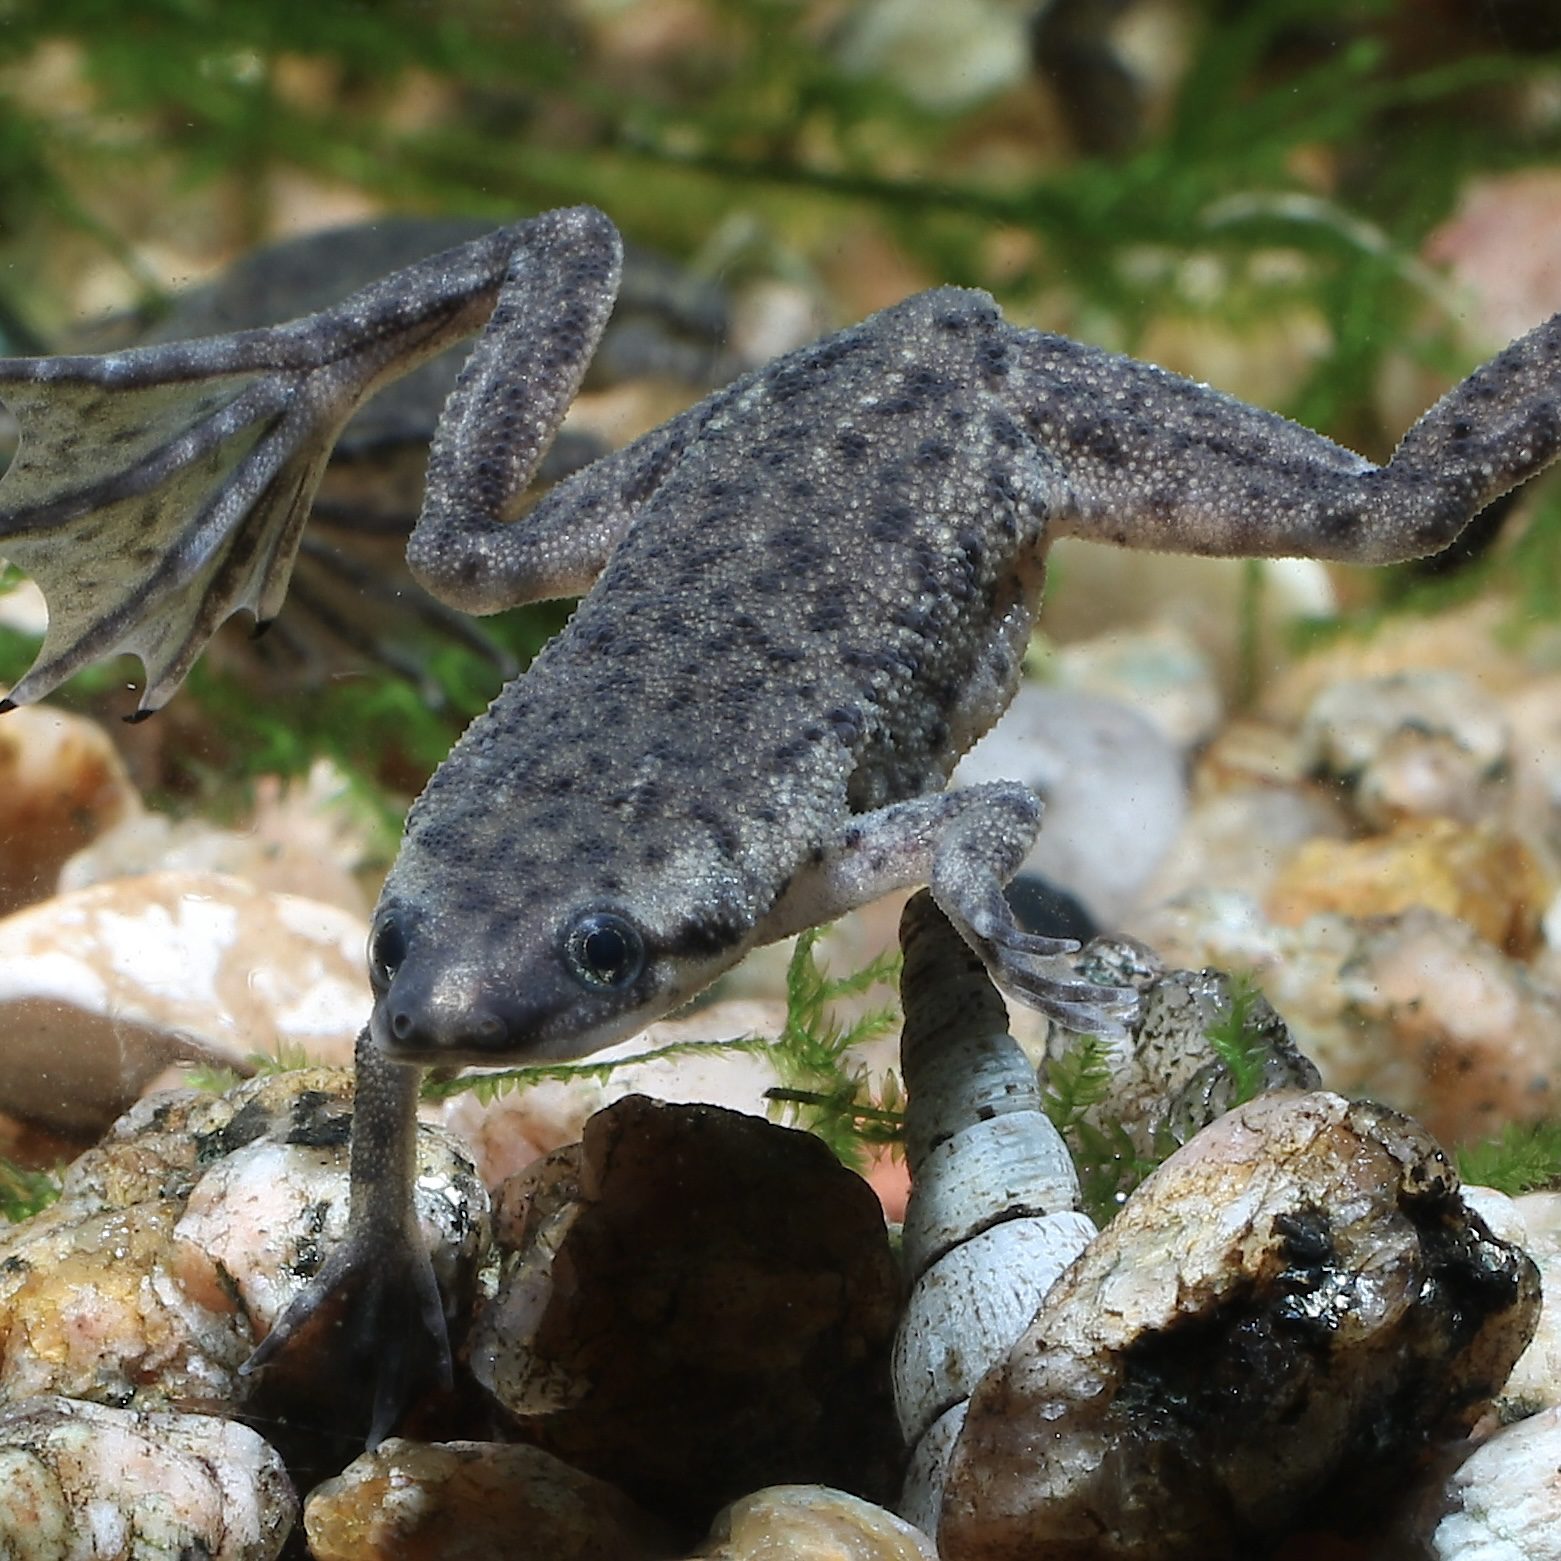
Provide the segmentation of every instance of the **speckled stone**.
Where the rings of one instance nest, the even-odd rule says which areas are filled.
[[[65,1169],[60,1200],[16,1226],[0,1226],[0,1399],[53,1392],[123,1406],[233,1413],[257,1385],[236,1375],[263,1330],[317,1270],[323,1249],[345,1232],[348,1211],[347,1152],[352,1096],[350,1076],[340,1071],[303,1069],[255,1078],[221,1094],[190,1090],[145,1099],[116,1124],[108,1137]],[[447,1134],[427,1126],[419,1133],[417,1203],[440,1277],[457,1300],[470,1294],[478,1252],[486,1240],[486,1194]],[[306,1408],[316,1421],[351,1415],[350,1396],[329,1369],[332,1340],[327,1334],[300,1355],[295,1372],[269,1373],[263,1385],[272,1411]]]
[[[205,1415],[142,1411],[43,1396],[0,1407],[0,1552],[11,1561],[56,1561],[89,1557],[99,1561],[271,1561],[279,1554],[297,1516],[297,1499],[277,1453],[249,1427]]]
[[[976,1390],[954,1455],[937,1539],[943,1561],[1003,1561],[1040,1553],[1082,1561],[1151,1561],[1251,1555],[1263,1536],[1302,1517],[1324,1489],[1340,1522],[1432,1434],[1468,1427],[1501,1384],[1531,1334],[1539,1306],[1538,1275],[1526,1256],[1492,1239],[1457,1199],[1457,1177],[1441,1152],[1408,1118],[1330,1095],[1275,1092],[1235,1109],[1162,1164],[1048,1296],[1030,1329]]]

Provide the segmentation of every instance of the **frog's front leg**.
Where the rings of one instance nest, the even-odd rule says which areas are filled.
[[[278,1318],[239,1372],[246,1377],[266,1365],[321,1311],[339,1308],[339,1344],[329,1355],[357,1380],[372,1380],[375,1389],[368,1446],[376,1446],[386,1436],[420,1384],[451,1382],[451,1359],[446,1317],[431,1258],[414,1210],[416,1111],[422,1067],[390,1060],[366,1027],[360,1036],[355,1056],[356,1088],[350,1151],[350,1227],[347,1239],[334,1249],[313,1279]]]
[[[1019,926],[1002,891],[1035,841],[1043,806],[1033,792],[1018,782],[991,782],[951,792],[913,798],[852,817],[836,839],[797,874],[761,929],[763,942],[833,918],[896,889],[926,884],[941,909],[984,963],[999,986],[1072,1031],[1105,1035],[1120,1035],[1136,1008],[1135,991],[1096,984],[1080,978],[1063,957],[1079,948],[1077,942],[1029,934]]]
[[[21,423],[22,445],[0,488],[0,553],[35,577],[49,602],[49,624],[41,656],[0,708],[33,701],[96,658],[128,650],[148,669],[138,715],[166,703],[220,623],[246,607],[263,623],[279,611],[308,510],[336,436],[352,413],[380,387],[487,323],[479,350],[451,400],[453,421],[436,449],[439,476],[476,527],[509,519],[578,387],[612,306],[622,258],[618,234],[604,214],[585,207],[543,214],[396,273],[320,313],[284,325],[91,357],[20,359],[0,363],[0,397]],[[460,577],[458,558],[444,572]]]

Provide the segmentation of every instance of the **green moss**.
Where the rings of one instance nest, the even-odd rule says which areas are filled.
[[[1455,1154],[1459,1174],[1465,1184],[1488,1186],[1512,1196],[1532,1191],[1561,1189],[1561,1120],[1537,1123],[1510,1125],[1492,1140],[1460,1146]]]
[[[1230,1003],[1206,1032],[1206,1039],[1232,1080],[1232,1089],[1227,1110],[1253,1099],[1263,1089],[1269,1054],[1261,1027],[1252,1022],[1262,995],[1254,979],[1248,972],[1235,972],[1229,978]]]
[[[1128,1195],[1165,1155],[1149,1160],[1140,1155],[1120,1121],[1096,1122],[1090,1115],[1110,1093],[1112,1071],[1104,1042],[1094,1035],[1076,1036],[1064,1053],[1048,1062],[1041,1106],[1066,1143],[1079,1178],[1082,1210],[1101,1227],[1110,1222]]]
[[[897,1145],[903,1134],[903,1105],[898,1080],[889,1073],[875,1087],[865,1066],[850,1056],[855,1049],[892,1031],[899,1023],[899,1009],[891,1002],[846,1024],[834,1012],[840,1000],[861,996],[878,986],[894,986],[901,963],[898,952],[887,953],[847,976],[831,977],[816,961],[814,950],[821,931],[813,929],[799,935],[786,973],[787,1015],[771,1055],[783,1085],[766,1093],[770,1099],[790,1107],[797,1123],[823,1138],[847,1165],[861,1165],[870,1145]]]
[[[18,1222],[27,1219],[58,1200],[61,1190],[59,1173],[26,1169],[0,1156],[0,1221]]]

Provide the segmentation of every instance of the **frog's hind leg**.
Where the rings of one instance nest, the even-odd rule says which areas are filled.
[[[243,608],[265,623],[280,609],[306,517],[336,437],[351,414],[379,388],[494,317],[497,334],[482,363],[525,380],[524,436],[503,457],[501,501],[525,484],[576,390],[611,307],[621,250],[614,228],[601,213],[582,208],[546,214],[397,272],[329,309],[284,325],[95,356],[0,361],[0,397],[21,424],[21,446],[0,487],[0,554],[34,576],[49,602],[49,624],[41,656],[0,709],[38,699],[92,660],[127,650],[139,656],[148,672],[138,716],[166,703],[220,623]]]
[[[1079,945],[1024,932],[1002,892],[1036,838],[1043,806],[1033,792],[1018,782],[993,782],[935,795],[913,798],[853,817],[839,841],[795,877],[761,929],[765,941],[834,917],[896,889],[926,884],[939,905],[1003,990],[1073,1031],[1106,1035],[1120,1035],[1134,1010],[1138,995],[1131,989],[1100,985],[1080,978],[1064,958]]]
[[[297,539],[285,510],[287,496],[317,477],[318,464],[299,450],[299,414],[289,415],[285,390],[257,374],[231,370],[199,375],[189,363],[156,351],[87,358],[20,360],[0,366],[0,396],[21,424],[21,446],[0,494],[0,553],[33,575],[49,602],[48,630],[40,658],[9,696],[16,705],[40,697],[90,661],[125,649],[139,655],[149,671],[143,707],[156,707],[159,692],[177,685],[205,639],[236,606],[258,606],[265,585],[275,572],[277,551]],[[234,532],[243,513],[255,513],[256,527]]]

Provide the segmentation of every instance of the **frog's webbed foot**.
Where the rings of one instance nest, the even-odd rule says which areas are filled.
[[[289,1350],[296,1339],[318,1325],[335,1329],[331,1348],[322,1354],[347,1383],[373,1382],[373,1397],[367,1445],[372,1450],[388,1435],[420,1388],[451,1386],[452,1366],[447,1321],[429,1253],[414,1229],[390,1239],[373,1230],[370,1240],[356,1233],[332,1252],[316,1276],[277,1319],[269,1333],[239,1369],[241,1376],[251,1376]]]
[[[339,399],[319,396],[308,368],[265,367],[263,343],[228,337],[209,343],[139,349],[98,357],[22,359],[0,365],[0,396],[20,421],[21,447],[0,489],[0,553],[35,577],[49,604],[49,623],[39,660],[10,693],[14,705],[34,701],[91,661],[123,651],[136,654],[148,671],[139,713],[154,711],[176,689],[210,636],[230,614],[246,606],[264,621],[280,606],[304,516],[343,415]]]
[[[307,515],[335,439],[346,421],[375,391],[493,318],[474,371],[465,374],[451,404],[460,427],[450,479],[474,486],[505,515],[523,491],[570,401],[610,310],[621,254],[616,232],[599,212],[580,208],[544,214],[398,272],[320,313],[283,325],[96,356],[0,361],[0,396],[21,424],[22,445],[0,488],[0,554],[34,576],[48,600],[50,619],[41,656],[0,708],[36,700],[92,660],[127,650],[148,670],[138,716],[166,703],[220,623],[243,608],[265,623],[279,611]],[[502,391],[502,409],[479,404]]]

